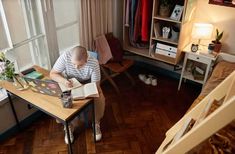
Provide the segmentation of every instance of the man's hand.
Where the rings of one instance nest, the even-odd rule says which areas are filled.
[[[69,79],[68,81],[66,78],[64,83],[66,87],[71,88],[73,87],[73,81]]]

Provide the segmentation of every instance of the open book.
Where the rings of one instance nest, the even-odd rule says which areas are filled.
[[[99,94],[97,88],[96,83],[93,82],[91,83],[86,84],[74,89],[72,89],[71,94],[72,92],[72,97],[74,100],[79,99],[83,99],[87,97],[99,97]]]
[[[73,78],[71,79],[73,83],[73,87],[69,88],[64,85],[65,84],[59,83],[58,83],[60,87],[62,92],[71,90],[79,87],[83,85],[75,78]]]
[[[73,83],[73,87],[69,88],[64,85],[60,83],[59,82],[60,89],[61,87],[62,92],[71,90],[72,97],[74,100],[77,99],[83,99],[87,97],[99,97],[99,94],[97,88],[96,83],[90,83],[82,85],[77,79],[73,78],[72,79]]]

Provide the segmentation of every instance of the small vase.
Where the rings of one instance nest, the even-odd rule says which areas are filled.
[[[179,36],[179,28],[175,27],[172,27],[171,30],[171,40],[175,42],[178,42]]]
[[[159,14],[160,16],[165,17],[169,17],[170,15],[170,7],[168,6],[160,5]]]

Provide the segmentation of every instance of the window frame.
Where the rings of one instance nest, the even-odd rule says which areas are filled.
[[[5,31],[7,39],[8,47],[6,48],[0,49],[1,50],[5,52],[8,50],[12,49],[13,47],[12,41],[11,38],[10,33],[7,22],[4,9],[3,7],[2,0],[0,0],[0,19],[1,17],[0,21],[1,19],[3,23],[3,30]]]

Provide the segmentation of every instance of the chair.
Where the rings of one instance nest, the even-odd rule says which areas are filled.
[[[128,72],[127,70],[134,64],[134,61],[130,59],[126,59],[122,58],[120,61],[110,60],[105,63],[101,64],[100,65],[101,70],[103,77],[102,75],[101,85],[104,81],[108,80],[114,88],[118,94],[120,91],[117,85],[114,81],[113,78],[120,74],[124,73],[130,81],[131,81],[132,85],[136,85],[135,84],[134,80]],[[112,37],[117,41],[112,42],[105,40],[103,41],[107,41],[106,45],[107,44],[110,48],[110,51],[108,51],[106,46],[104,49],[105,49],[105,52],[109,52],[111,51],[112,55],[113,55],[113,59],[115,59],[114,55],[116,54],[112,51],[113,49],[114,51],[113,47],[121,46],[121,44],[114,36],[110,36]],[[98,51],[103,49],[96,49],[99,55],[105,53],[103,52]],[[94,41],[96,42],[95,45],[97,45],[97,39]],[[119,52],[123,52],[122,47],[121,49],[122,51]],[[104,46],[105,44],[105,43],[103,44]],[[106,36],[107,38],[107,35]]]

